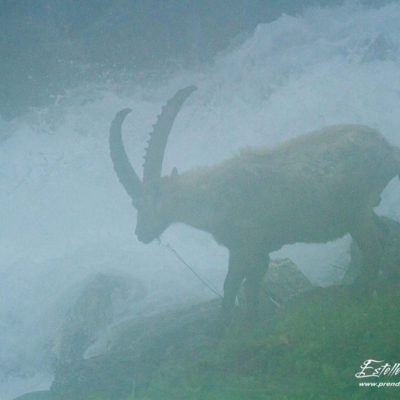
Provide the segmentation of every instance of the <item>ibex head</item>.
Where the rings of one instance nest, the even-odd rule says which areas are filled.
[[[165,105],[150,135],[143,168],[143,181],[138,177],[131,164],[125,151],[122,140],[121,129],[122,124],[130,109],[125,109],[117,113],[111,125],[110,132],[110,151],[115,170],[119,180],[132,200],[132,204],[138,210],[136,230],[135,232],[139,240],[145,243],[149,243],[160,236],[172,221],[169,215],[165,211],[165,203],[162,198],[166,190],[165,186],[169,178],[161,178],[162,164],[168,136],[176,116],[185,100],[196,89],[193,85],[178,91]]]

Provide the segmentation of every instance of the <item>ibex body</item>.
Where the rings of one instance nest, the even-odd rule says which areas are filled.
[[[363,279],[369,282],[377,272],[383,244],[381,231],[373,209],[379,202],[381,193],[390,180],[400,173],[400,150],[392,146],[374,129],[357,125],[342,125],[334,126],[293,139],[273,149],[260,148],[247,151],[214,167],[207,167],[165,177],[161,177],[162,160],[169,132],[177,112],[194,88],[187,88],[180,91],[168,102],[154,128],[145,160],[143,182],[139,179],[130,164],[124,150],[121,137],[121,124],[129,110],[124,110],[117,114],[110,129],[110,149],[116,172],[138,211],[136,233],[139,240],[147,244],[158,237],[172,223],[181,222],[212,234],[216,241],[229,249],[229,270],[224,285],[223,318],[229,320],[240,284],[245,280],[245,288],[250,313],[256,310],[260,282],[268,266],[270,252],[277,250],[286,244],[301,242],[326,242],[350,233],[362,251],[364,268]]]

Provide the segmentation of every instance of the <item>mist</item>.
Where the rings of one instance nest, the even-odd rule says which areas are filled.
[[[4,1],[0,7],[0,72],[0,399],[10,400],[28,391],[48,389],[53,378],[52,363],[54,344],[67,312],[87,283],[100,273],[123,278],[130,285],[127,296],[114,301],[111,318],[89,350],[89,354],[101,354],[105,346],[108,329],[121,321],[215,298],[215,294],[202,284],[166,246],[171,245],[203,277],[221,293],[228,263],[228,251],[217,245],[210,235],[182,225],[173,225],[162,235],[161,243],[141,244],[135,236],[136,211],[116,178],[109,154],[108,139],[110,124],[116,112],[129,106],[133,110],[124,123],[124,141],[133,166],[141,174],[146,140],[163,105],[177,90],[194,83],[198,88],[186,102],[174,123],[163,163],[163,174],[169,174],[175,166],[180,172],[218,162],[238,154],[240,148],[251,146],[274,146],[298,135],[333,124],[354,123],[376,128],[394,145],[400,146],[400,92],[396,82],[400,82],[400,4],[396,2],[285,2],[285,6],[272,6],[272,2],[255,1],[245,7],[241,1],[202,2],[200,7],[195,2],[113,1],[101,0],[80,7],[65,1],[20,2]],[[344,272],[330,265],[348,265],[350,236],[331,243],[285,246],[271,258],[289,257],[315,285],[328,286],[340,282]],[[396,178],[384,191],[378,213],[399,221],[400,186]],[[138,300],[135,285],[142,286],[147,294]]]

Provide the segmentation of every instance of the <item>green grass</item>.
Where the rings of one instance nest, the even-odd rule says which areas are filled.
[[[355,375],[364,360],[373,358],[391,363],[400,362],[400,287],[380,287],[374,295],[365,298],[353,296],[349,288],[318,289],[304,295],[277,316],[275,323],[261,321],[248,330],[243,327],[232,328],[219,343],[217,351],[212,359],[200,362],[190,369],[170,371],[152,383],[138,399],[143,400],[251,400],[272,399],[282,400],[386,399],[400,399],[400,388],[360,388]],[[394,381],[400,380],[400,376],[390,379]]]

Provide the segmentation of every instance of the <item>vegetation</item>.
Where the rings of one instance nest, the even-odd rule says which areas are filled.
[[[219,400],[304,399],[394,399],[400,396],[399,387],[376,388],[372,387],[359,387],[360,380],[355,377],[365,359],[386,360],[390,365],[400,361],[400,344],[399,340],[400,314],[398,308],[400,301],[400,286],[384,286],[368,297],[353,294],[350,287],[317,289],[304,294],[271,321],[259,322],[250,329],[246,328],[243,322],[237,322],[219,343],[213,356],[194,364],[191,368],[171,369],[152,381],[145,392],[133,398],[143,400]],[[390,378],[374,378],[378,382],[400,380],[399,376]]]

